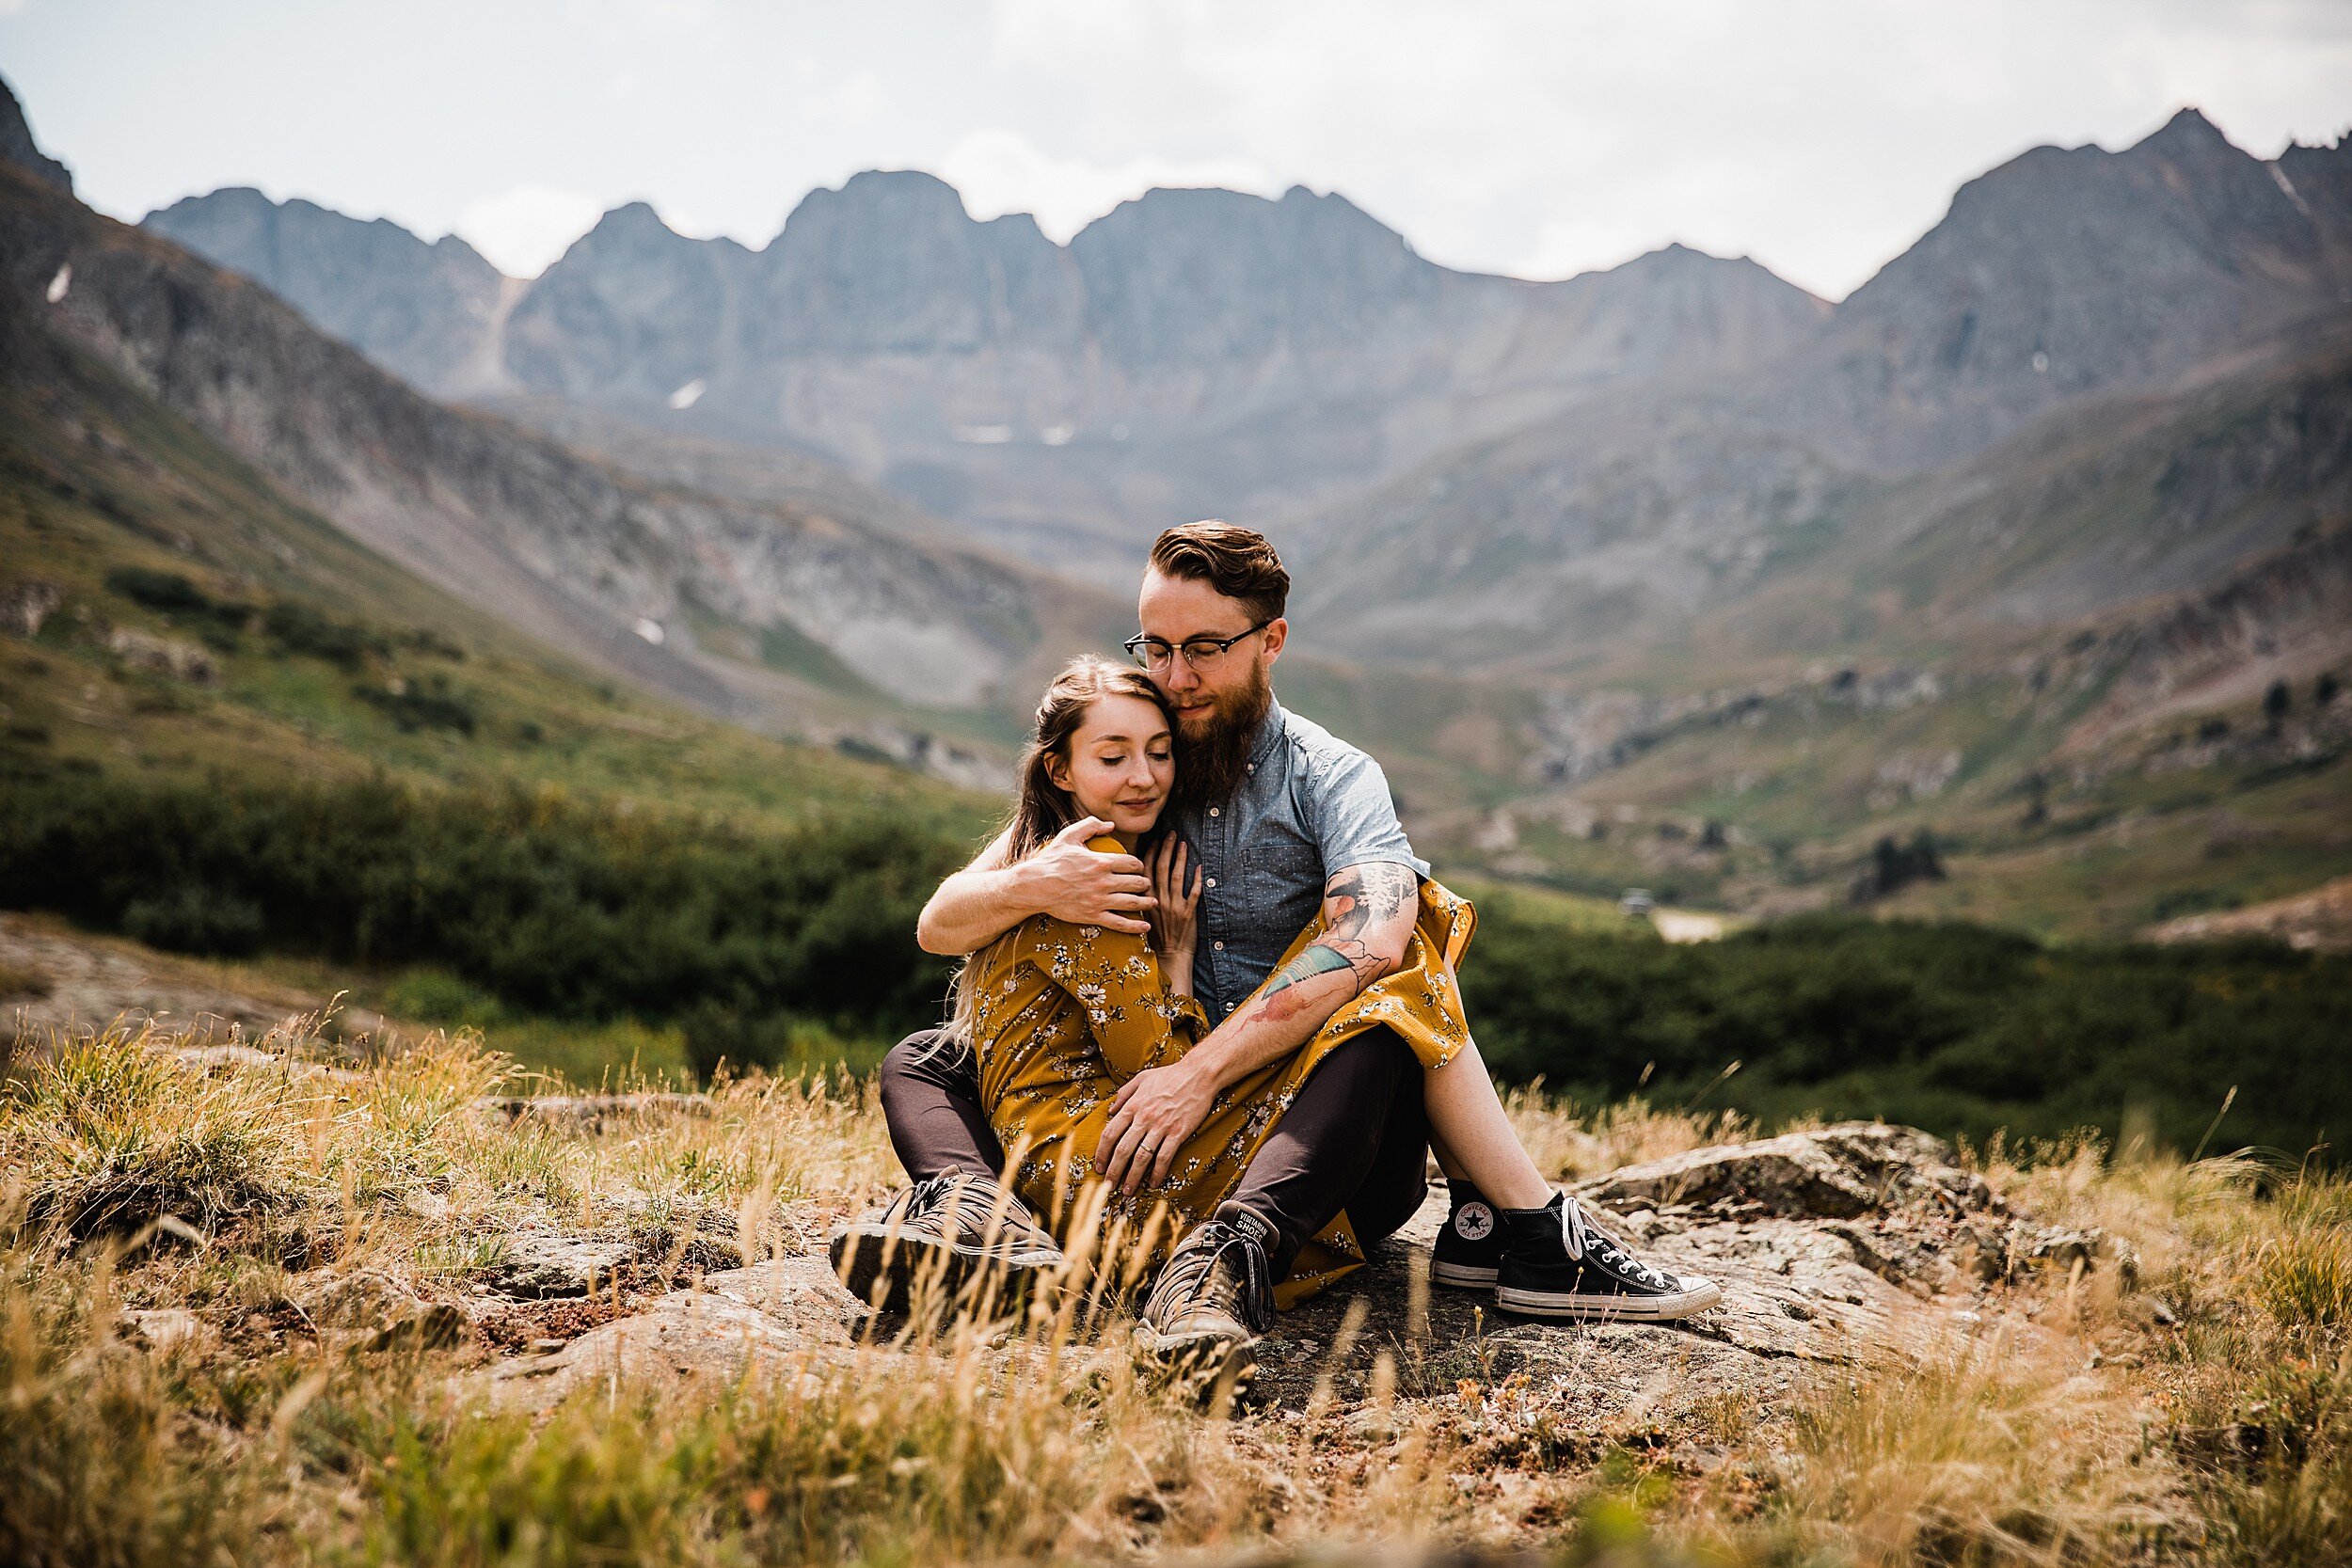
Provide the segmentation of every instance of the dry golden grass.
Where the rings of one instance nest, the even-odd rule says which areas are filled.
[[[1556,1180],[1573,1180],[1755,1135],[1753,1127],[1737,1112],[1661,1111],[1640,1097],[1581,1112],[1573,1101],[1547,1093],[1540,1079],[1532,1085],[1504,1091],[1503,1103],[1525,1147],[1539,1168]]]
[[[516,1088],[512,1066],[462,1037],[368,1064],[332,1060],[299,1035],[269,1041],[275,1063],[183,1057],[149,1030],[51,1043],[0,1094],[0,1562],[900,1562],[1346,1557],[1350,1542],[1453,1541],[1557,1551],[1572,1560],[1867,1563],[2345,1562],[2352,1537],[2352,1188],[2333,1177],[2069,1148],[1986,1151],[1979,1164],[2010,1199],[2046,1222],[2105,1232],[2101,1262],[1918,1305],[1852,1367],[1820,1370],[1776,1407],[1726,1395],[1642,1449],[1613,1448],[1564,1421],[1522,1376],[1407,1397],[1385,1363],[1353,1402],[1324,1387],[1300,1409],[1219,1411],[1136,1372],[1117,1317],[1071,1304],[764,1361],[729,1387],[688,1391],[600,1382],[537,1417],[491,1408],[479,1373],[502,1353],[482,1339],[440,1349],[386,1334],[368,1303],[452,1300],[520,1221],[580,1234],[722,1216],[749,1259],[809,1251],[833,1215],[870,1201],[896,1174],[869,1088],[849,1080],[753,1078],[719,1086],[705,1115],[656,1109],[579,1125],[503,1117],[484,1100]],[[1626,1104],[1586,1113],[1534,1091],[1512,1096],[1511,1113],[1548,1168],[1578,1176],[1745,1133],[1737,1120]]]

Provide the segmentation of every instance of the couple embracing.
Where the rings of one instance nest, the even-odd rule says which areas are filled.
[[[1439,1285],[1492,1291],[1500,1308],[1531,1318],[1672,1320],[1714,1304],[1716,1286],[1645,1264],[1549,1184],[1520,1146],[1470,1034],[1455,977],[1475,917],[1413,854],[1376,762],[1275,702],[1270,674],[1284,647],[1289,576],[1262,534],[1213,520],[1167,530],[1155,543],[1141,588],[1135,669],[1084,657],[1060,672],[1041,700],[1009,826],[965,869],[948,878],[923,911],[917,937],[929,952],[964,956],[949,1023],[899,1043],[880,1070],[890,1137],[914,1183],[880,1211],[834,1232],[833,1263],[860,1298],[901,1306],[914,1278],[960,1279],[986,1268],[1017,1283],[1061,1269],[1064,1246],[1119,1247],[1154,1273],[1136,1332],[1146,1353],[1171,1364],[1247,1377],[1272,1315],[1340,1278],[1422,1207],[1429,1151],[1448,1176],[1453,1206],[1432,1262]]]

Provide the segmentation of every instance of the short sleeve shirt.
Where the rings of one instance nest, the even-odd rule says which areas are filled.
[[[1175,825],[1201,866],[1201,908],[1193,985],[1212,1024],[1222,1021],[1262,983],[1291,942],[1319,911],[1328,876],[1353,865],[1381,862],[1406,864],[1425,879],[1431,868],[1414,853],[1398,817],[1383,771],[1368,754],[1276,704],[1271,705],[1233,800],[1189,809]]]

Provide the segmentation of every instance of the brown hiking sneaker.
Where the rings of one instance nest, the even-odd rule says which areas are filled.
[[[836,1275],[855,1297],[885,1311],[905,1312],[918,1284],[938,1292],[941,1301],[952,1300],[967,1280],[993,1272],[1011,1297],[1023,1292],[1064,1262],[1062,1251],[1021,1200],[988,1177],[959,1175],[933,1178],[898,1192],[882,1208],[834,1227],[828,1252]]]
[[[1269,1249],[1276,1237],[1271,1224],[1249,1208],[1229,1201],[1186,1238],[1162,1270],[1148,1297],[1136,1333],[1140,1350],[1162,1366],[1235,1385],[1248,1378],[1256,1369],[1255,1343],[1271,1324],[1273,1299]]]

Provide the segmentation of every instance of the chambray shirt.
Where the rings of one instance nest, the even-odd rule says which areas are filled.
[[[1328,876],[1354,865],[1382,862],[1406,864],[1425,879],[1431,867],[1415,855],[1397,816],[1383,771],[1371,756],[1276,704],[1271,705],[1232,800],[1186,811],[1174,825],[1200,866],[1202,891],[1193,987],[1212,1023],[1220,1022],[1263,982],[1292,941],[1318,911]]]

